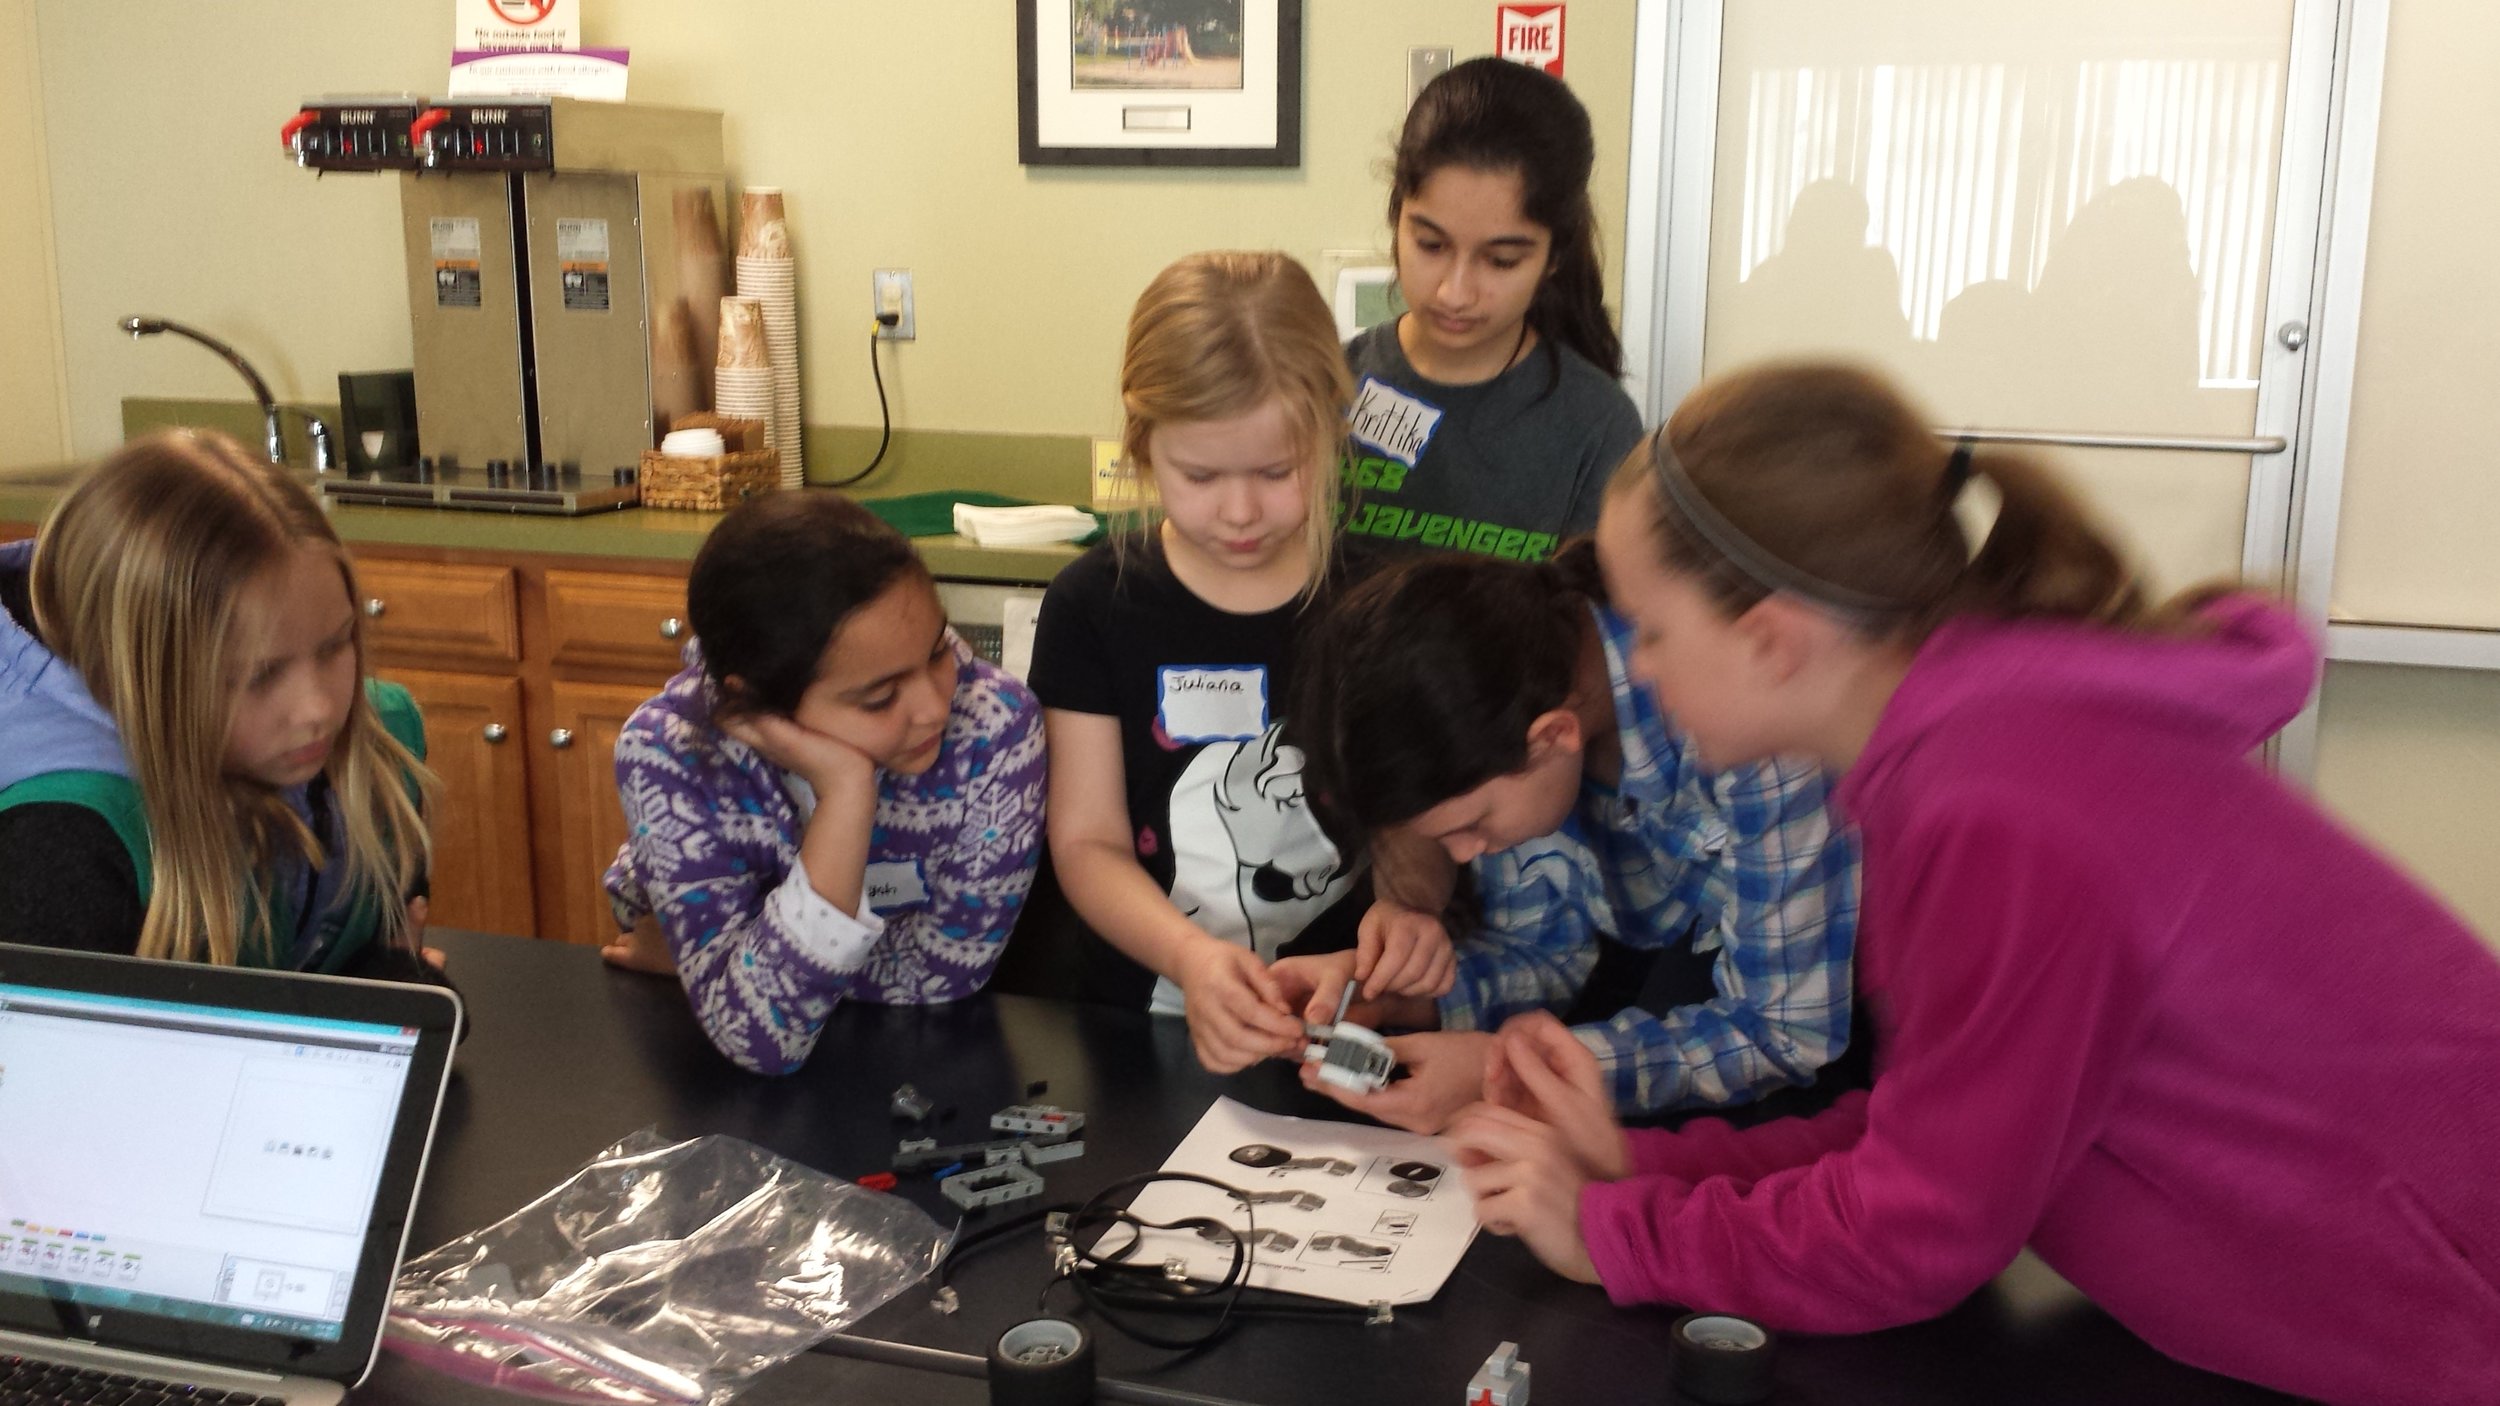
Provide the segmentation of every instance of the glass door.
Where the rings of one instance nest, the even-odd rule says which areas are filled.
[[[1650,0],[1643,9],[1625,308],[1626,340],[1649,418],[1659,420],[1700,376],[1772,356],[1840,355],[1882,368],[1925,404],[1939,430],[2034,443],[2126,538],[2163,588],[2229,575],[2272,586],[2284,573],[2293,494],[2290,442],[2297,419],[2323,169],[2334,28],[2333,0],[2118,0],[2089,8],[2007,5],[1986,0]]]

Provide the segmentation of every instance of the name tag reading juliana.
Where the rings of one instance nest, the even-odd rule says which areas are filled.
[[[863,872],[864,901],[866,906],[879,914],[924,905],[929,899],[922,863],[916,860],[875,861],[866,865]]]
[[[1266,730],[1269,718],[1267,671],[1263,666],[1163,666],[1159,671],[1158,718],[1164,733],[1172,742],[1187,744],[1256,739]]]

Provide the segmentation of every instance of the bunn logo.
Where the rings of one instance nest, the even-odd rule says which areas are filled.
[[[472,108],[467,112],[467,121],[471,123],[499,124],[508,122],[510,118],[509,109]]]

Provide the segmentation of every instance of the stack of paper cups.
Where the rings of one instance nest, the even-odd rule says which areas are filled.
[[[720,331],[714,393],[715,407],[724,416],[755,419],[773,426],[775,406],[774,384],[764,331],[764,310],[758,299],[735,296],[720,298]]]
[[[780,190],[769,187],[750,187],[741,194],[741,231],[736,261],[737,293],[760,304],[770,365],[769,441],[780,453],[784,487],[799,487],[804,480],[803,433],[795,293],[795,269]],[[743,414],[723,402],[719,408],[723,414]]]

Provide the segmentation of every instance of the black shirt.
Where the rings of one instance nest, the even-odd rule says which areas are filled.
[[[1282,701],[1289,699],[1296,634],[1319,603],[1294,602],[1258,614],[1233,614],[1200,601],[1171,571],[1158,540],[1131,539],[1124,560],[1111,541],[1098,544],[1056,576],[1041,606],[1029,683],[1045,707],[1115,717],[1120,723],[1125,789],[1134,850],[1144,868],[1201,930],[1254,949],[1262,957],[1349,947],[1370,893],[1323,833],[1303,797],[1301,752],[1282,741]],[[1096,938],[1088,947],[1086,983],[1090,995],[1137,1004],[1147,1001],[1152,975]],[[1340,559],[1321,598],[1344,581],[1347,565]],[[1158,991],[1157,1008],[1175,1008],[1177,993]]]

